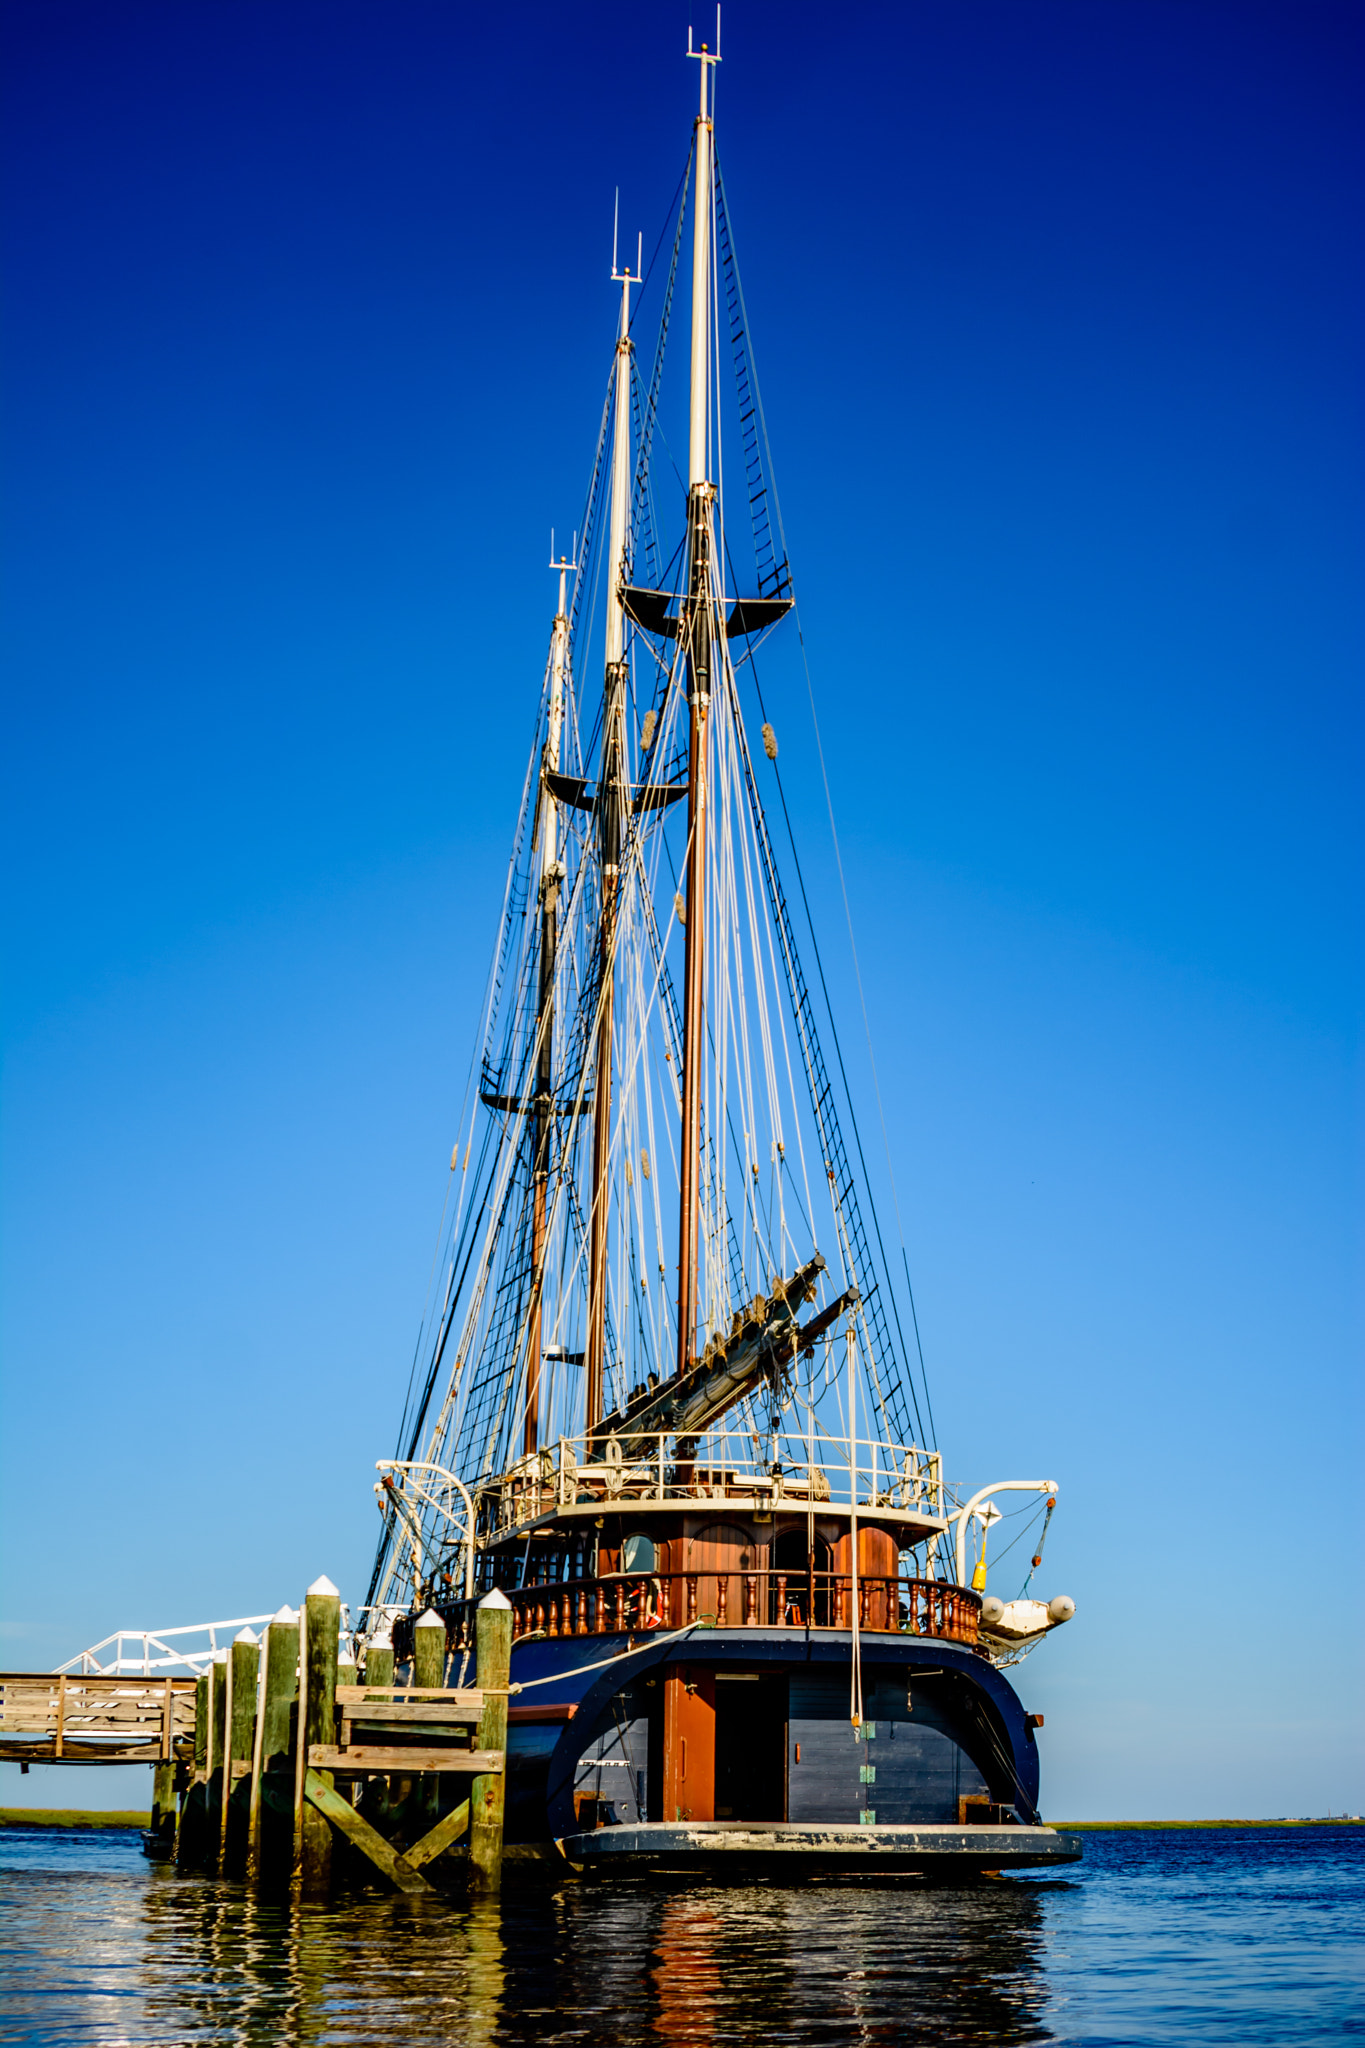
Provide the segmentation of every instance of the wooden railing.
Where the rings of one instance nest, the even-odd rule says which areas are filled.
[[[72,1674],[0,1674],[0,1759],[51,1762],[131,1761],[168,1762],[193,1743],[195,1720],[195,1678],[88,1677]]]
[[[552,1639],[692,1626],[851,1629],[856,1602],[858,1628],[872,1632],[909,1633],[975,1645],[981,1604],[978,1595],[944,1582],[883,1577],[803,1571],[749,1570],[621,1575],[504,1589],[513,1606],[514,1641],[536,1633]]]

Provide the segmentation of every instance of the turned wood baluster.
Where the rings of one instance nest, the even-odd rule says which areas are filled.
[[[576,1610],[576,1634],[581,1636],[588,1633],[587,1606],[588,1595],[586,1587],[581,1584],[578,1590]]]
[[[696,1622],[698,1607],[698,1585],[697,1574],[688,1574],[686,1578],[687,1602],[686,1620],[689,1625]]]
[[[748,1626],[756,1624],[757,1594],[757,1574],[746,1574],[744,1578],[745,1606],[744,1617],[744,1625]]]
[[[777,1588],[776,1621],[778,1626],[785,1626],[787,1622],[787,1574],[779,1573],[777,1577]]]
[[[722,1573],[717,1575],[717,1625],[724,1628],[727,1624],[728,1594],[728,1574]]]
[[[614,1619],[615,1629],[619,1632],[624,1632],[626,1627],[626,1590],[624,1584],[618,1581],[614,1587],[615,1599],[615,1612]]]

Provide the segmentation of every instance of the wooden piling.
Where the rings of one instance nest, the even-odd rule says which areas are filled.
[[[512,1607],[505,1595],[495,1588],[480,1602],[476,1616],[477,1685],[485,1694],[477,1735],[477,1749],[506,1752],[512,1627]],[[470,1794],[470,1878],[472,1889],[490,1891],[500,1888],[503,1847],[505,1774],[501,1772],[474,1777]]]
[[[251,1762],[254,1746],[260,1649],[256,1637],[244,1628],[230,1647],[226,1746],[220,1864],[224,1871],[239,1876],[245,1864],[249,1815]]]
[[[207,1855],[214,1864],[220,1861],[225,1798],[225,1757],[227,1733],[227,1714],[230,1673],[227,1650],[216,1652],[209,1674],[209,1733],[206,1790]]]
[[[429,1608],[418,1620],[413,1628],[413,1683],[416,1687],[443,1688],[445,1684],[445,1670],[447,1653],[446,1626],[441,1617]]]
[[[366,1651],[364,1669],[364,1682],[367,1686],[380,1687],[393,1686],[394,1652],[391,1644],[381,1645],[375,1644],[369,1646]]]
[[[292,1844],[287,1826],[282,1826],[278,1795],[266,1806],[267,1794],[283,1794],[286,1802],[291,1743],[291,1709],[296,1698],[299,1649],[299,1617],[293,1609],[281,1608],[265,1631],[248,1809],[248,1874],[259,1880],[287,1875],[292,1863]]]
[[[168,1847],[173,1844],[176,1836],[177,1814],[175,1787],[176,1767],[174,1761],[162,1759],[154,1767],[152,1802],[149,1832],[156,1843]]]
[[[187,1870],[197,1867],[203,1859],[205,1842],[207,1785],[211,1716],[209,1675],[201,1672],[196,1679],[194,1751],[190,1780],[183,1793],[176,1839],[176,1860],[178,1869]]]
[[[209,1693],[210,1679],[208,1673],[200,1673],[196,1679],[195,1704],[194,1764],[196,1771],[203,1772],[207,1769],[210,1717]]]
[[[309,1747],[336,1744],[336,1692],[340,1618],[340,1597],[331,1582],[323,1576],[309,1588],[304,1607],[300,1651],[300,1706],[296,1751],[294,1864],[301,1890],[306,1894],[325,1893],[330,1883],[332,1835],[328,1820],[305,1795]],[[317,1774],[329,1788],[334,1782],[330,1771]]]
[[[417,1621],[413,1630],[413,1686],[423,1688],[443,1688],[445,1684],[447,1653],[447,1635],[445,1621],[429,1608]],[[409,1820],[410,1833],[423,1834],[437,1822],[441,1789],[436,1775],[428,1773],[419,1777],[412,1793]]]

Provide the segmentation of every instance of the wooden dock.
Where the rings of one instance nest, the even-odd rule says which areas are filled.
[[[26,1769],[31,1763],[169,1763],[193,1736],[196,1681],[192,1678],[146,1679],[48,1674],[0,1673],[0,1760],[19,1762]]]
[[[299,1614],[284,1608],[257,1639],[245,1630],[199,1678],[86,1677],[67,1674],[0,1674],[0,1759],[30,1764],[143,1763],[155,1767],[148,1853],[183,1870],[204,1870],[262,1885],[294,1884],[307,1895],[327,1894],[334,1882],[383,1880],[404,1892],[424,1892],[455,1879],[489,1890],[500,1884],[512,1609],[503,1594],[491,1593],[476,1610],[474,1687],[449,1687],[447,1625],[433,1613],[417,1623],[409,1684],[395,1684],[393,1649],[371,1646],[361,1671],[340,1659],[340,1599],[325,1578],[310,1588]]]

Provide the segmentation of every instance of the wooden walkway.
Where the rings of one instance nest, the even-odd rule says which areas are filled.
[[[81,1675],[0,1673],[0,1760],[28,1763],[172,1763],[193,1755],[196,1681],[193,1677],[144,1679],[86,1677]]]

